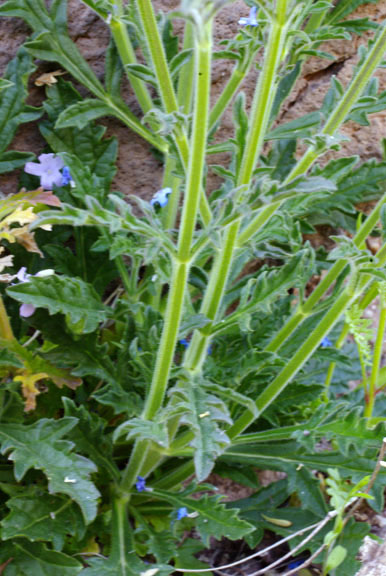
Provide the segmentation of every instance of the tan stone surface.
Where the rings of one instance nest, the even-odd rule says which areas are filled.
[[[287,121],[318,108],[328,88],[332,73],[337,75],[345,85],[349,80],[359,44],[367,41],[365,36],[352,42],[340,41],[330,43],[324,47],[334,53],[339,64],[326,60],[312,59],[306,64],[304,77],[298,83],[294,94],[285,105],[281,115],[281,121]],[[127,194],[138,194],[148,199],[161,184],[162,166],[149,152],[147,144],[114,119],[108,119],[103,122],[108,128],[108,134],[115,134],[120,142],[118,170],[113,187]],[[78,0],[69,0],[70,33],[84,55],[99,77],[103,78],[104,54],[108,39],[108,28],[92,11]],[[350,142],[343,145],[341,154],[360,154],[363,159],[380,155],[380,139],[386,137],[385,112],[372,116],[370,127],[360,127],[351,123],[344,126],[342,132],[351,138]],[[6,64],[29,33],[28,28],[20,19],[0,18],[0,75],[4,70]],[[242,0],[237,0],[224,8],[216,20],[215,31],[216,44],[220,39],[232,37],[237,31],[239,16],[248,14],[248,8]],[[38,154],[45,145],[35,125],[23,125],[15,139],[14,148],[21,150],[30,150]],[[218,96],[229,77],[233,64],[223,61],[215,61],[213,67],[212,102]],[[357,10],[356,17],[369,17],[381,22],[386,16],[386,0],[381,0],[376,4],[367,4]],[[258,73],[253,69],[243,85],[247,101],[251,101]],[[0,177],[0,187],[5,192],[15,192],[17,184],[17,176],[4,175]],[[224,118],[220,136],[223,140],[232,135],[233,130],[230,110]],[[155,7],[166,11],[179,6],[179,0],[155,0]],[[39,104],[44,97],[44,89],[31,86],[30,103]],[[57,68],[55,64],[38,62],[38,69],[33,79],[42,73]],[[379,70],[381,88],[386,89],[386,70]],[[139,109],[130,93],[127,102],[137,114]],[[211,178],[209,185],[211,189],[218,180]]]

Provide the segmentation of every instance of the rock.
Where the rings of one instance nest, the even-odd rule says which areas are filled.
[[[356,56],[358,45],[367,41],[369,34],[352,41],[335,41],[323,47],[335,54],[337,62],[312,58],[304,68],[304,74],[297,84],[295,91],[283,108],[279,122],[286,122],[318,108],[328,88],[333,73],[345,84],[349,81]],[[162,165],[149,151],[149,145],[115,119],[107,118],[102,123],[107,126],[107,135],[116,134],[120,144],[117,175],[112,186],[126,194],[136,194],[148,199],[161,187]],[[108,29],[104,22],[79,0],[69,0],[69,28],[71,36],[99,78],[103,77],[104,55],[108,41]],[[386,112],[371,116],[371,127],[362,127],[349,122],[342,129],[342,133],[350,137],[351,141],[343,144],[342,149],[338,154],[359,154],[364,160],[373,156],[381,158],[380,139],[385,136],[384,123]],[[6,65],[30,32],[27,26],[18,18],[0,18],[0,75],[4,72]],[[249,9],[242,0],[237,0],[222,10],[215,23],[215,41],[231,37],[238,31],[238,18],[248,14]],[[45,144],[39,133],[37,124],[23,124],[13,143],[14,149],[31,151],[38,155],[43,149]],[[234,63],[218,60],[213,66],[212,103],[217,98],[229,78]],[[33,80],[43,73],[57,69],[57,64],[37,61],[38,69],[31,80],[31,92],[29,103],[39,105],[44,98],[44,88],[33,86]],[[386,1],[382,0],[376,4],[365,4],[356,11],[355,17],[368,17],[380,22],[386,19]],[[0,188],[6,193],[16,192],[18,185],[18,174],[0,176]],[[257,78],[257,69],[253,69],[242,85],[250,105]],[[226,139],[233,134],[231,110],[227,111],[219,135],[219,139]],[[155,8],[167,11],[178,7],[180,0],[154,0]],[[130,90],[126,89],[127,100],[135,114],[139,114],[139,109]],[[382,89],[386,88],[386,69],[380,69],[378,75]],[[216,187],[221,180],[210,174],[208,186],[210,190]],[[227,156],[211,158],[210,162],[227,161]],[[327,161],[334,153],[328,153],[322,161]],[[177,22],[176,31],[182,27]]]

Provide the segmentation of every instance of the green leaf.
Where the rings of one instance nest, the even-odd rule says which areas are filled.
[[[1,534],[4,540],[23,537],[33,541],[47,541],[52,542],[55,549],[61,551],[69,534],[79,540],[83,538],[85,531],[83,520],[79,510],[70,500],[45,493],[38,487],[23,488],[22,493],[9,499],[6,504],[11,511],[1,522],[2,529]]]
[[[24,48],[20,48],[15,58],[9,62],[8,66],[5,73],[3,85],[7,83],[7,89],[0,91],[0,173],[1,173],[20,166],[21,158],[30,159],[34,154],[11,152],[4,156],[4,152],[12,140],[20,124],[33,121],[40,117],[43,112],[39,109],[24,104],[28,94],[27,85],[29,76],[33,73],[36,68],[33,63],[31,58]]]
[[[149,83],[155,87],[157,86],[157,82],[154,74],[152,70],[148,67],[141,64],[128,64],[124,67],[128,75],[141,80],[145,82]]]
[[[307,467],[299,465],[295,468],[288,468],[288,489],[290,493],[296,492],[298,497],[301,502],[302,508],[309,510],[317,516],[323,519],[328,512],[328,508],[325,500],[320,488],[320,481],[309,471]]]
[[[287,471],[290,465],[298,466],[302,464],[312,469],[326,471],[330,468],[337,468],[343,477],[351,477],[356,481],[361,479],[365,476],[372,473],[375,465],[376,455],[374,451],[366,453],[363,457],[359,457],[355,451],[351,450],[348,455],[343,455],[337,451],[331,450],[313,453],[308,452],[296,442],[291,441],[277,444],[238,445],[227,449],[221,457],[225,461],[251,464],[263,469],[269,469]],[[386,485],[386,470],[380,470],[377,480],[378,485]]]
[[[82,0],[82,2],[91,8],[99,15],[103,18],[107,18],[108,15],[112,8],[111,3],[109,0]]]
[[[196,382],[189,381],[182,383],[172,391],[175,403],[175,410],[181,415],[181,423],[186,425],[193,431],[194,435],[191,445],[194,449],[194,460],[196,475],[199,481],[204,480],[210,473],[214,465],[215,460],[224,450],[225,446],[229,443],[229,439],[225,432],[218,426],[217,421],[232,423],[225,404],[220,400],[214,396],[209,394]]]
[[[17,301],[34,305],[37,308],[47,308],[50,314],[63,313],[66,317],[66,322],[70,329],[77,333],[89,333],[97,329],[98,325],[108,317],[108,311],[101,302],[98,295],[91,285],[78,278],[61,277],[53,275],[43,278],[32,278],[27,282],[12,286],[7,289],[8,294]]]
[[[0,367],[4,366],[7,367],[11,367],[22,368],[23,364],[19,358],[18,358],[17,354],[12,351],[5,348],[1,348],[0,351]]]
[[[60,552],[49,550],[42,544],[38,543],[30,543],[22,540],[9,544],[3,544],[0,552],[2,560],[12,559],[5,569],[4,576],[59,576],[76,576],[82,569],[82,565],[75,559]]]
[[[132,553],[123,566],[123,564],[114,557],[104,558],[91,558],[87,560],[88,567],[81,572],[81,576],[163,576],[167,576],[173,572],[173,567],[166,566],[155,564],[146,564],[140,562]]]
[[[24,167],[25,163],[34,159],[34,154],[26,152],[22,152],[10,150],[5,152],[0,155],[0,174]]]
[[[75,127],[81,130],[94,120],[103,116],[111,115],[111,111],[109,107],[100,100],[90,99],[85,99],[69,107],[60,114],[57,120],[55,127],[58,129],[62,128]]]
[[[123,423],[115,429],[113,436],[114,443],[123,435],[125,435],[127,441],[133,438],[144,439],[149,440],[163,447],[168,447],[169,442],[168,433],[166,422],[161,422],[149,421],[138,418],[133,419]]]
[[[63,418],[59,420],[42,419],[34,424],[26,426],[21,424],[3,424],[0,431],[1,450],[2,454],[8,454],[8,458],[14,462],[14,471],[17,482],[22,480],[28,470],[32,468],[43,471],[48,479],[48,486],[50,493],[55,494],[59,493],[66,494],[80,506],[85,520],[88,524],[95,518],[97,511],[96,501],[99,496],[99,493],[89,478],[91,473],[96,471],[95,465],[89,460],[72,452],[73,443],[61,439],[66,433],[76,426],[77,422],[75,418]]]
[[[218,497],[209,496],[207,493],[199,499],[193,499],[175,493],[171,493],[157,489],[153,489],[152,494],[172,504],[177,508],[186,507],[189,513],[193,512],[198,514],[196,518],[196,527],[199,531],[205,545],[209,545],[210,538],[214,536],[218,539],[225,537],[231,540],[237,540],[254,530],[253,526],[244,520],[240,519],[237,508],[227,508],[225,504],[220,502]]]
[[[327,558],[325,570],[328,573],[336,568],[342,564],[345,559],[347,555],[347,550],[343,546],[339,545],[334,547],[332,551]]]
[[[63,396],[64,412],[66,417],[72,417],[77,419],[77,426],[68,432],[67,437],[74,442],[77,450],[83,454],[91,458],[94,463],[101,469],[105,470],[111,478],[117,480],[119,477],[119,471],[113,462],[112,445],[111,439],[105,432],[106,422],[95,413],[89,412],[85,406],[76,406],[75,402],[69,398]]]
[[[309,136],[319,128],[321,120],[321,113],[315,111],[279,126],[267,134],[265,138],[266,140],[270,140],[281,139],[279,140],[304,138]]]
[[[357,559],[359,549],[363,544],[365,537],[369,534],[371,526],[365,522],[357,522],[352,518],[350,518],[338,540],[339,544],[347,550],[347,556],[339,567],[339,576],[351,576],[359,571],[361,564]]]

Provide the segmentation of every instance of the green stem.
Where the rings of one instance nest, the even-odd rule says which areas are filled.
[[[329,135],[333,135],[335,132],[345,120],[352,107],[361,94],[369,80],[382,58],[386,47],[386,25],[379,36],[352,82],[336,108],[333,112],[322,130],[322,134]],[[295,166],[283,183],[288,184],[294,179],[307,171],[319,155],[312,145]],[[254,218],[242,232],[244,242],[248,241],[256,232],[255,220]]]
[[[302,321],[309,316],[313,309],[319,302],[322,297],[335,281],[347,265],[347,260],[340,260],[335,262],[326,275],[319,283],[308,298],[306,302],[300,306],[298,308],[293,315],[283,327],[276,335],[266,348],[267,351],[274,352],[279,349]],[[382,207],[386,202],[386,194],[384,194],[352,240],[358,248],[368,236],[376,225],[379,219]]]
[[[132,552],[132,541],[130,525],[129,526],[127,509],[128,505],[128,498],[120,496],[113,498],[112,507],[112,542],[110,555],[117,570],[117,575],[122,576],[128,576],[132,573],[130,569],[130,552]]]
[[[253,170],[263,146],[265,130],[269,121],[275,89],[277,72],[280,62],[280,58],[286,35],[285,23],[288,0],[279,0],[277,4],[277,18],[271,29],[266,55],[262,71],[259,77],[255,93],[249,131],[240,174],[238,181],[238,186],[249,183]],[[225,233],[223,248],[216,259],[211,274],[210,281],[203,300],[201,311],[213,321],[218,314],[226,287],[227,281],[235,250],[237,237],[242,219],[238,219],[229,225]],[[191,344],[186,353],[184,364],[192,369],[200,369],[205,358],[210,332],[208,328],[195,332]],[[257,215],[262,226],[267,220],[264,215],[270,214],[272,210],[268,206]]]
[[[132,295],[132,282],[128,273],[128,271],[122,256],[117,256],[114,260],[118,270],[121,277],[122,282],[128,295]]]
[[[110,29],[120,57],[122,64],[139,103],[144,114],[154,107],[149,91],[143,81],[129,74],[126,67],[129,64],[136,64],[137,62],[136,56],[128,33],[126,24],[122,21],[118,18],[112,18],[110,25]]]
[[[2,339],[11,341],[14,340],[14,337],[9,318],[4,305],[2,298],[0,294],[0,336]]]
[[[268,43],[266,56],[262,70],[259,76],[258,82],[253,101],[251,118],[250,123],[251,128],[248,132],[246,147],[242,162],[238,185],[249,184],[251,178],[262,148],[267,128],[269,123],[273,101],[276,92],[277,84],[277,74],[287,34],[287,10],[288,0],[277,0],[276,16],[271,27]]]
[[[321,320],[316,328],[310,335],[278,375],[264,390],[258,397],[255,402],[259,417],[284,389],[311,356],[319,345],[323,338],[331,329],[339,319],[342,313],[349,305],[352,301],[356,294],[348,287],[335,302]],[[256,415],[247,410],[242,415],[227,432],[231,439],[237,436],[251,424],[256,419]]]
[[[352,107],[361,95],[366,86],[383,57],[386,49],[386,24],[379,34],[379,35],[360,68],[347,89],[344,96],[337,105],[327,121],[320,134],[333,136],[346,119]],[[312,145],[296,165],[285,181],[290,181],[305,173],[313,163],[320,154]]]
[[[367,399],[365,406],[364,415],[368,418],[372,417],[378,381],[383,348],[383,344],[386,324],[386,307],[382,305],[380,312],[378,329],[375,343],[372,368]]]
[[[177,256],[173,263],[173,272],[165,315],[165,319],[151,385],[147,396],[143,415],[143,419],[152,419],[162,405],[168,382],[181,320],[190,264],[192,242],[197,219],[198,208],[205,161],[210,90],[211,66],[211,22],[207,22],[204,34],[200,34],[200,41],[196,40],[196,67],[195,71],[196,83],[195,101],[193,118],[192,147],[188,169],[186,189],[179,236]],[[137,475],[143,460],[139,457],[148,451],[143,449],[143,442],[138,442],[134,448],[133,455],[124,474],[123,484],[125,488],[129,488]]]
[[[209,132],[211,132],[222,117],[237,91],[244,79],[248,74],[252,65],[256,50],[253,50],[246,54],[245,58],[234,67],[230,78],[224,89],[212,109],[209,118]]]

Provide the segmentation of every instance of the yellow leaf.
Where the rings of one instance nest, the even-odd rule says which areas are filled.
[[[50,86],[58,82],[56,77],[59,76],[66,74],[66,72],[62,70],[57,70],[51,72],[45,73],[41,75],[35,80],[34,84],[39,87],[42,86],[46,85]]]
[[[262,517],[267,521],[275,525],[283,527],[288,527],[292,525],[292,522],[284,519],[274,518],[269,517],[262,514]]]
[[[32,374],[26,371],[25,372],[14,377],[14,380],[22,383],[22,393],[25,400],[25,405],[24,409],[26,413],[36,408],[36,396],[40,394],[40,390],[36,387],[36,383],[40,380],[50,377],[46,373],[42,372],[43,373]]]

